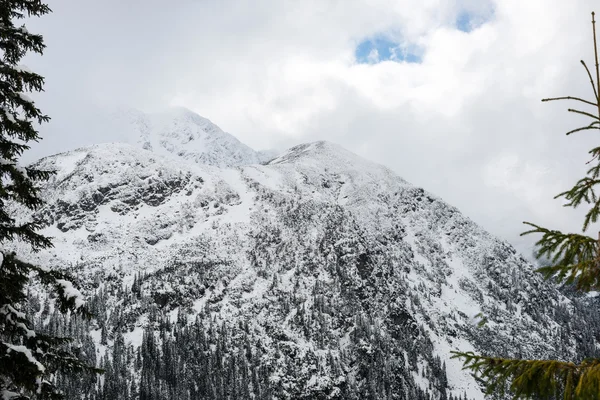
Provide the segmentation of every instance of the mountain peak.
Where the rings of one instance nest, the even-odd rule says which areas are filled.
[[[348,160],[359,161],[362,163],[369,162],[364,159],[340,146],[334,143],[326,141],[315,141],[294,146],[285,151],[284,153],[273,159],[268,162],[269,165],[288,163],[293,163],[308,159],[320,159],[324,158],[333,160],[348,159]]]
[[[172,106],[161,111],[149,114],[154,120],[164,119],[160,122],[167,123],[173,121],[188,122],[198,126],[214,128],[214,132],[225,133],[223,134],[229,135],[221,130],[218,126],[208,119],[189,109],[181,106]]]
[[[287,150],[282,154],[268,162],[267,165],[288,168],[306,170],[311,170],[316,173],[319,171],[328,171],[331,173],[344,175],[361,182],[366,187],[373,185],[380,185],[390,180],[396,181],[403,185],[409,184],[386,167],[368,160],[352,152],[337,144],[327,141],[316,141],[295,146]]]
[[[122,136],[124,141],[163,156],[174,157],[201,164],[205,164],[222,167],[256,164],[260,162],[261,158],[259,154],[230,134],[222,130],[209,120],[184,107],[172,107],[160,112],[146,113],[133,109],[119,109],[113,116],[118,130],[123,132]]]

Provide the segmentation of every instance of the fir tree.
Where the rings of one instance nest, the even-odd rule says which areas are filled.
[[[463,358],[464,368],[472,370],[486,385],[488,394],[495,393],[504,394],[507,389],[511,391],[515,399],[522,398],[539,398],[594,399],[600,398],[600,359],[589,358],[580,363],[555,360],[528,360],[481,356],[470,352],[465,353],[455,352],[453,357]],[[587,171],[586,176],[581,179],[569,190],[559,194],[554,198],[565,198],[566,206],[574,208],[584,204],[590,207],[584,218],[582,234],[564,233],[557,230],[551,230],[529,222],[524,222],[532,228],[521,235],[542,234],[536,245],[536,257],[550,262],[538,270],[547,279],[554,278],[557,282],[572,285],[582,291],[600,290],[600,238],[589,237],[585,233],[592,223],[597,222],[600,215],[600,197],[596,191],[600,180],[600,147],[595,147],[588,152],[593,158],[587,162],[593,166]],[[541,101],[570,100],[577,101],[592,108],[588,111],[570,108],[568,111],[591,118],[592,122],[588,125],[569,131],[567,135],[577,132],[600,130],[600,72],[594,15],[592,11],[592,23],[595,65],[595,78],[585,63],[581,61],[586,71],[592,86],[594,97],[592,101],[570,96],[544,99]]]
[[[28,147],[28,143],[40,139],[35,126],[49,120],[25,93],[43,90],[44,78],[18,64],[28,51],[41,54],[45,46],[41,35],[29,33],[24,25],[18,26],[14,23],[26,17],[38,17],[50,12],[50,8],[39,0],[9,0],[0,2],[0,243],[3,249],[0,253],[0,394],[3,399],[62,398],[55,386],[55,373],[60,370],[67,374],[77,370],[87,369],[94,371],[72,354],[68,346],[69,338],[54,337],[36,330],[25,312],[27,296],[26,290],[31,274],[36,274],[41,283],[51,286],[58,295],[56,306],[63,312],[71,311],[86,315],[87,311],[78,292],[65,274],[23,261],[13,252],[5,250],[11,242],[18,240],[31,246],[34,252],[51,246],[50,240],[37,232],[41,225],[34,219],[27,222],[18,221],[13,215],[15,206],[33,211],[42,205],[37,184],[50,178],[51,172],[18,165],[18,159]]]

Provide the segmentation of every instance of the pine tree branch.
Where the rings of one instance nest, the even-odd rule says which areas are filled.
[[[568,285],[575,283],[577,290],[588,291],[600,288],[600,270],[598,267],[598,260],[589,260],[567,265],[561,265],[559,264],[551,266],[539,268],[537,271],[543,274],[546,279],[555,278],[559,282],[563,282]]]
[[[563,197],[569,202],[563,206],[575,207],[579,206],[584,201],[589,204],[597,201],[597,196],[593,188],[600,183],[600,179],[597,179],[586,177],[579,180],[570,190],[560,193],[554,197],[555,199]],[[590,171],[594,170],[593,167]]]
[[[598,112],[598,116],[600,119],[600,67],[598,55],[598,49],[596,37],[596,27],[595,14],[596,13],[592,12],[592,19],[593,35],[594,53],[595,59],[596,81],[596,86],[598,90],[596,94]]]
[[[593,125],[598,125],[599,123],[598,121],[594,121],[589,125],[585,127],[578,128],[570,131],[566,133],[566,135],[570,135],[570,134],[585,130],[596,129],[600,129],[600,126],[595,126]]]
[[[555,360],[522,360],[480,356],[470,352],[453,352],[452,358],[463,359],[463,369],[471,370],[476,376],[484,381],[487,394],[498,393],[505,395],[507,387],[512,393],[514,399],[540,398],[555,398],[562,395],[564,399],[595,400],[600,392],[600,360],[594,359],[586,360],[579,364]]]
[[[575,283],[577,288],[581,290],[589,290],[600,288],[600,259],[598,259],[598,243],[596,239],[583,235],[570,233],[566,234],[556,230],[550,230],[528,222],[523,222],[534,229],[522,233],[521,236],[536,233],[543,235],[536,243],[536,251],[535,256],[539,258],[546,257],[551,260],[552,265],[540,268],[537,271],[543,274],[545,279],[552,279],[569,284]]]
[[[580,61],[586,70],[587,73],[591,83],[595,98],[598,99],[598,93],[590,71],[586,64],[583,60],[580,60]],[[596,106],[597,106],[597,104],[593,104]]]
[[[599,198],[594,204],[591,209],[587,212],[584,219],[583,230],[584,231],[586,231],[591,223],[596,223],[598,220],[600,216],[600,199]]]
[[[590,113],[574,109],[568,109],[569,112],[577,113],[583,115],[587,116],[596,120],[600,121],[600,117]]]
[[[582,102],[595,107],[597,106],[597,104],[581,98],[569,96],[564,96],[560,97],[550,98],[545,98],[540,101],[545,102],[560,100],[574,100]],[[594,91],[595,93],[595,89],[594,87]]]
[[[597,250],[597,244],[596,239],[585,235],[570,233],[566,234],[556,230],[550,230],[529,222],[522,222],[534,228],[524,232],[520,236],[536,233],[542,234],[542,238],[536,242],[537,249],[536,254],[537,258],[547,256],[554,262],[572,263],[581,260],[595,258]]]
[[[587,171],[587,174],[594,178],[596,178],[600,176],[600,163],[595,166],[591,168]],[[596,147],[596,148],[591,149],[588,153],[592,155],[592,159],[587,162],[586,164],[588,164],[594,160],[595,159],[600,159],[600,147]]]
[[[594,188],[600,183],[600,179],[595,179],[598,175],[600,172],[600,165],[590,168],[588,173],[595,177],[595,178],[585,177],[581,179],[569,190],[558,194],[555,198],[564,197],[568,202],[563,205],[576,208],[583,202],[590,204],[592,204],[592,206],[586,214],[584,219],[583,228],[584,233],[590,225],[588,224],[597,222],[600,215],[600,199],[596,194]],[[598,154],[594,152],[594,158],[598,156]]]
[[[73,279],[71,276],[63,272],[52,269],[42,268],[38,266],[22,262],[32,271],[37,273],[42,283],[53,286],[58,295],[59,304],[58,305],[60,310],[64,313],[68,311],[78,314],[89,320],[92,316],[84,301],[82,296],[77,289],[75,289],[71,283]]]

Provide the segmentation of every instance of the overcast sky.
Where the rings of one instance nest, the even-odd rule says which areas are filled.
[[[388,166],[405,179],[445,199],[493,233],[526,250],[526,244],[517,237],[527,219],[550,227],[580,231],[581,217],[551,197],[572,185],[586,170],[587,150],[598,143],[593,130],[567,137],[563,133],[588,121],[566,112],[567,102],[541,103],[540,98],[561,95],[592,97],[589,81],[578,60],[583,59],[593,66],[590,11],[600,12],[598,0],[293,0],[216,0],[198,1],[114,0],[92,1],[49,1],[54,13],[28,23],[29,31],[43,33],[48,47],[43,57],[28,57],[27,66],[46,77],[46,92],[36,97],[39,106],[53,118],[42,130],[44,141],[26,156],[30,159],[88,144],[118,140],[111,132],[92,134],[95,119],[105,110],[120,104],[151,112],[173,105],[182,105],[209,119],[255,149],[284,148],[298,143],[323,139],[333,141],[365,157]],[[598,226],[589,228],[594,237]]]

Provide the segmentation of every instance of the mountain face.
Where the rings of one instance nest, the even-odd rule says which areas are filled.
[[[534,273],[534,268],[508,244],[493,237],[442,200],[402,180],[391,171],[325,141],[296,146],[260,166],[256,153],[200,117],[187,113],[157,125],[142,116],[136,123],[142,138],[135,145],[111,143],[84,148],[42,159],[37,166],[58,171],[42,192],[48,203],[34,216],[48,224],[43,233],[54,238],[55,249],[29,255],[32,260],[71,271],[87,295],[96,319],[89,322],[64,318],[53,310],[52,299],[34,295],[30,304],[39,324],[52,331],[77,336],[82,356],[106,369],[105,377],[63,382],[68,398],[185,399],[483,399],[481,386],[449,353],[453,350],[482,352],[491,355],[577,359],[579,354],[592,354],[596,345],[579,302],[564,296]],[[487,319],[486,325],[478,326],[481,315]]]

